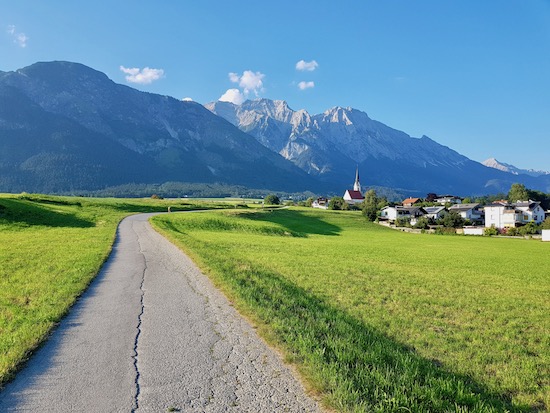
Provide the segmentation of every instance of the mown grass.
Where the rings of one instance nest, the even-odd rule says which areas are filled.
[[[279,347],[300,369],[313,389],[320,393],[328,405],[340,411],[360,412],[447,411],[497,412],[504,411],[548,411],[550,404],[550,301],[550,246],[537,241],[457,236],[453,237],[399,233],[367,222],[358,214],[294,209],[273,211],[205,213],[200,215],[160,216],[153,218],[153,224],[190,254],[235,303],[238,308],[259,324],[265,337]]]
[[[169,200],[92,199],[86,198],[54,197],[36,195],[0,195],[0,386],[9,379],[34,348],[38,346],[90,282],[110,252],[119,221],[129,213],[166,211],[169,205],[172,210],[201,209],[217,207],[226,207],[226,205],[191,201],[185,202]]]

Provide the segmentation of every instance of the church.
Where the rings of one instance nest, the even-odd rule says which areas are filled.
[[[353,186],[353,190],[346,190],[342,198],[349,204],[357,204],[362,203],[365,199],[361,192],[361,185],[359,180],[359,176],[358,165],[356,171],[355,181]]]

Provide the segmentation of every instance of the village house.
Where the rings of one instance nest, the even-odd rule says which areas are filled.
[[[328,209],[329,201],[327,198],[323,197],[320,197],[318,198],[312,202],[311,206],[314,208],[323,209]]]
[[[402,201],[402,206],[407,207],[411,207],[422,202],[423,201],[419,198],[416,198],[410,197]]]
[[[425,216],[436,221],[441,218],[442,218],[448,213],[447,209],[443,206],[432,206],[430,207],[422,207],[426,214],[425,215]]]
[[[380,218],[378,218],[382,221],[386,220],[392,223],[399,219],[403,219],[409,221],[411,225],[415,225],[418,218],[425,215],[424,209],[420,207],[407,207],[397,205],[399,206],[387,206],[382,208]]]
[[[440,195],[442,196],[438,196],[435,200],[435,202],[441,204],[441,205],[452,204],[461,204],[462,202],[462,198],[456,196],[450,195]]]
[[[465,204],[457,204],[453,205],[449,208],[449,212],[455,212],[459,214],[463,219],[471,221],[477,223],[483,223],[483,212],[480,208],[480,203],[467,203]]]
[[[484,206],[485,214],[485,227],[494,227],[500,229],[521,226],[531,222],[538,224],[542,223],[545,218],[545,213],[539,202],[533,201],[519,201],[515,203],[510,203],[504,200]]]
[[[343,196],[344,201],[345,201],[349,204],[357,204],[362,203],[365,199],[361,192],[361,185],[359,179],[359,175],[358,168],[356,168],[356,174],[355,181],[353,186],[353,190],[346,190]]]

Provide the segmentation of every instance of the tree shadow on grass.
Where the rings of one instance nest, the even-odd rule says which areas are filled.
[[[258,221],[263,221],[277,224],[282,226],[291,233],[305,237],[312,234],[332,236],[337,236],[341,231],[340,227],[325,221],[316,216],[304,213],[301,211],[280,209],[278,210],[256,211],[252,212],[239,213],[238,217]]]
[[[492,392],[484,385],[467,376],[454,373],[419,355],[412,349],[390,338],[380,331],[354,318],[344,311],[331,305],[273,272],[229,264],[222,256],[210,256],[216,261],[219,274],[263,322],[270,326],[275,338],[308,373],[313,382],[327,398],[333,407],[340,411],[419,412],[467,411],[472,412],[532,411],[526,406],[513,406],[509,396]]]
[[[26,226],[72,227],[79,228],[87,228],[95,226],[95,222],[80,218],[74,214],[57,212],[40,205],[33,201],[9,199],[0,199],[0,223],[15,224]],[[80,206],[75,205],[75,208]]]

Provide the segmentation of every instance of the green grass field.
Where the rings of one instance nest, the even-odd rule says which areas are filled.
[[[202,208],[227,207],[227,205],[191,201],[157,200],[101,199],[52,197],[35,195],[0,195],[0,386],[8,380],[33,349],[42,342],[52,328],[67,311],[97,273],[110,251],[119,221],[128,214],[138,212],[166,211],[169,204],[173,211]]]
[[[306,209],[290,209],[277,211],[215,212],[196,215],[166,215],[153,218],[153,224],[192,256],[242,312],[258,324],[260,333],[283,351],[289,361],[296,364],[313,391],[318,392],[326,404],[339,411],[362,412],[458,412],[547,411],[550,407],[550,246],[539,241],[457,236],[445,236],[401,233],[366,222],[360,214]]]

